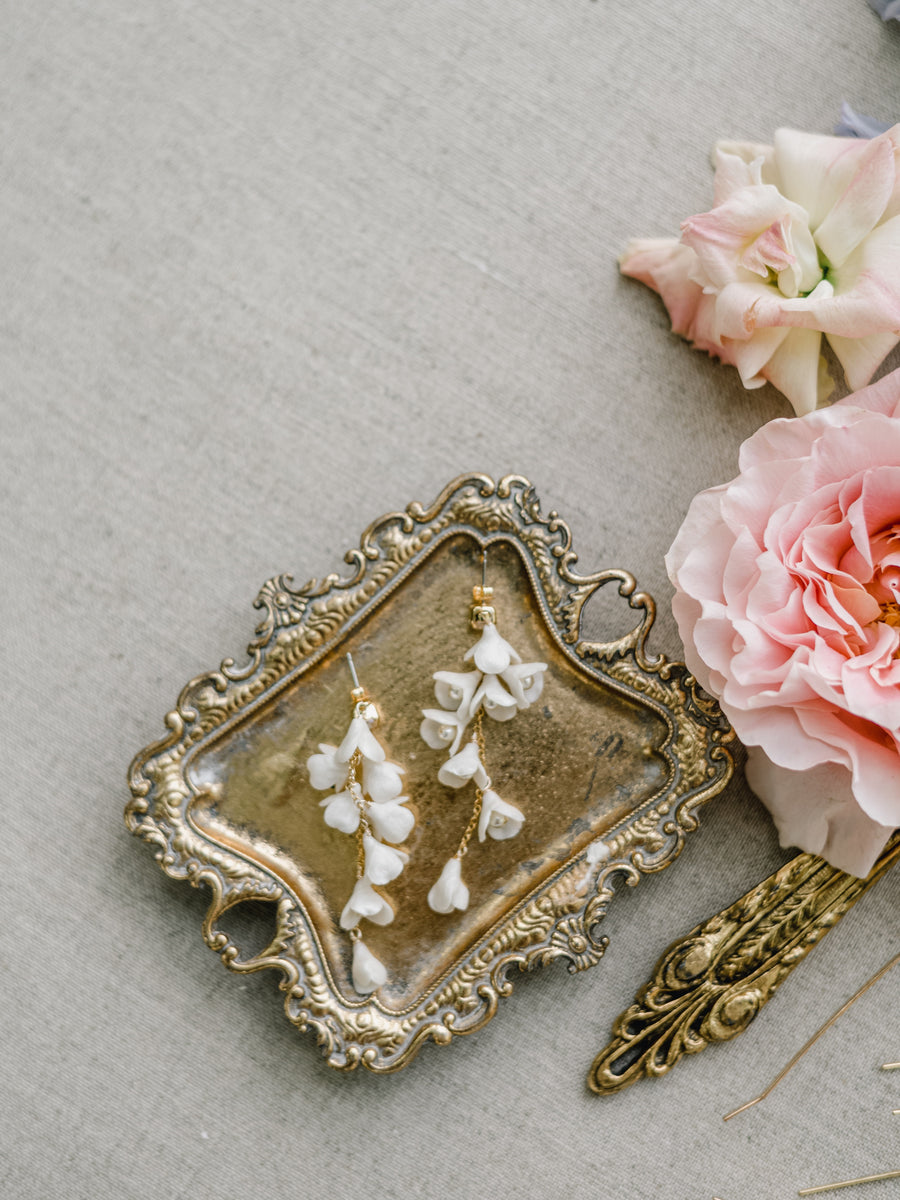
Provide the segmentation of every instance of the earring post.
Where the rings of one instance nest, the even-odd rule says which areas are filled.
[[[352,657],[351,652],[346,652],[346,658],[349,668],[354,686],[354,688],[359,688],[360,684]]]

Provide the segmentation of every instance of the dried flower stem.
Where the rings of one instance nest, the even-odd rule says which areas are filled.
[[[864,993],[876,983],[900,961],[900,952],[880,969],[823,1024],[781,1071],[767,1088],[758,1096],[725,1115],[722,1120],[726,1121],[764,1100],[814,1044]],[[823,1187],[812,1190],[828,1190]],[[830,1186],[849,1186],[847,1184]]]
[[[900,1170],[894,1170],[889,1172],[823,1185],[803,1189],[798,1191],[798,1196],[805,1196],[860,1184],[900,1177]]]

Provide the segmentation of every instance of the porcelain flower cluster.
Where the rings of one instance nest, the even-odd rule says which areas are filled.
[[[465,661],[473,660],[474,670],[459,673],[444,671],[434,673],[435,692],[440,708],[424,710],[420,733],[430,748],[447,750],[449,755],[437,773],[440,783],[458,789],[472,782],[476,790],[477,836],[482,843],[487,836],[500,841],[517,835],[525,819],[520,810],[497,795],[486,769],[481,731],[482,713],[496,721],[507,721],[534,702],[541,694],[546,663],[523,663],[521,657],[499,633],[493,622],[484,625],[479,641],[465,654]],[[456,854],[445,865],[438,880],[428,894],[428,904],[435,912],[445,913],[468,908],[469,891],[461,876],[461,861],[471,829],[467,831]],[[472,722],[476,725],[471,737],[462,744]]]
[[[826,401],[833,387],[821,350],[823,334],[843,367],[850,388],[864,387],[900,337],[900,124],[871,139],[822,136],[779,129],[771,146],[739,142],[718,144],[713,208],[682,222],[680,238],[632,240],[620,261],[621,271],[657,290],[668,310],[674,332],[737,369],[746,388],[760,387],[767,380],[784,393],[800,416]]]
[[[409,798],[401,794],[403,767],[387,760],[386,753],[369,726],[376,714],[372,704],[358,705],[346,735],[339,747],[320,743],[318,752],[306,761],[312,787],[333,792],[320,802],[325,822],[334,829],[358,837],[358,879],[340,916],[340,925],[354,937],[352,972],[354,988],[362,994],[370,993],[387,981],[387,969],[367,948],[358,931],[362,918],[382,926],[390,923],[395,915],[391,903],[376,889],[392,882],[403,870],[409,856],[396,845],[406,840],[416,820],[406,805]]]

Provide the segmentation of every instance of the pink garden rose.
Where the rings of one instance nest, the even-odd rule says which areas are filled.
[[[684,644],[687,664],[703,686],[716,697],[748,751],[747,780],[772,812],[784,845],[797,845],[852,873],[865,876],[894,828],[900,825],[900,369],[866,389],[805,417],[771,421],[742,445],[738,478],[697,495],[665,561],[677,593],[672,606]]]
[[[850,388],[862,388],[900,337],[900,124],[872,139],[850,139],[779,130],[772,146],[721,142],[716,152],[714,208],[683,223],[681,237],[631,241],[620,262],[622,272],[647,284],[660,294],[670,314],[673,331],[738,369],[745,387],[759,387],[767,380],[784,393],[799,415],[813,410],[827,399],[833,385],[820,351],[823,333],[840,361]]]

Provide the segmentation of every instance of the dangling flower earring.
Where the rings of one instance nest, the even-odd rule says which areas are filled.
[[[494,590],[485,585],[486,557],[482,553],[482,585],[473,587],[472,628],[481,631],[480,639],[464,656],[466,661],[474,659],[475,670],[462,673],[439,671],[434,674],[436,697],[442,709],[424,709],[420,735],[432,749],[449,749],[449,757],[437,773],[440,783],[459,789],[471,781],[476,788],[472,814],[455,854],[445,865],[437,882],[428,893],[428,905],[435,911],[444,914],[468,908],[469,891],[461,877],[461,861],[476,828],[480,843],[488,836],[501,841],[517,835],[525,819],[520,810],[499,797],[486,770],[483,713],[497,721],[508,721],[540,696],[546,663],[522,663],[520,655],[497,632],[495,609],[490,603]],[[471,722],[473,729],[470,740],[460,749],[464,735]]]
[[[378,711],[358,681],[351,654],[346,655],[354,685],[351,695],[353,710],[350,726],[340,746],[319,744],[319,753],[311,755],[306,763],[312,787],[318,790],[333,789],[333,794],[320,801],[326,825],[357,837],[356,884],[339,920],[353,942],[352,977],[354,988],[361,994],[370,994],[387,981],[387,969],[365,945],[358,925],[362,917],[378,925],[390,924],[395,914],[391,903],[375,889],[394,880],[403,870],[409,855],[392,845],[403,842],[415,824],[414,814],[405,806],[409,798],[401,794],[403,767],[387,760],[385,750],[371,731],[378,719]]]

